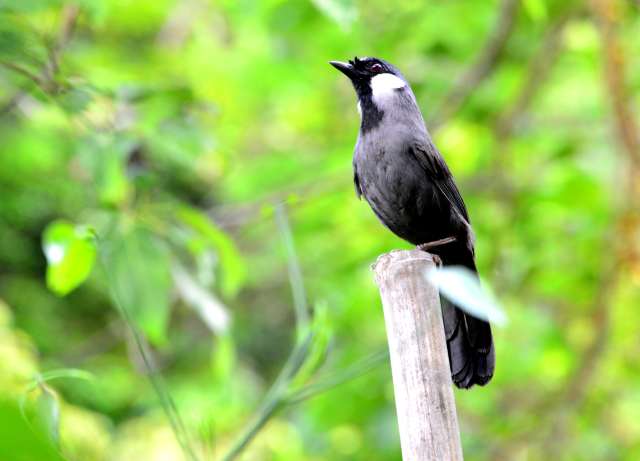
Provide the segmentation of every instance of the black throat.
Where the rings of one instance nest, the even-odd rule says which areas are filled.
[[[358,94],[361,111],[361,123],[360,130],[362,134],[364,134],[376,128],[382,121],[384,114],[384,112],[373,102],[371,89],[367,87],[367,89],[363,91],[358,91]]]

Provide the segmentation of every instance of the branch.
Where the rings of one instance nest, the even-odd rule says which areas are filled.
[[[628,103],[632,99],[628,87],[625,82],[625,61],[622,47],[616,36],[617,23],[621,13],[619,4],[612,0],[592,0],[592,6],[593,14],[600,33],[603,48],[604,72],[617,130],[625,152],[629,159],[636,167],[640,169],[640,137],[637,126],[633,118],[631,109]]]
[[[542,445],[547,446],[550,458],[554,460],[564,447],[563,441],[568,437],[567,430],[568,420],[563,416],[580,407],[587,396],[593,377],[597,375],[600,360],[606,348],[610,331],[611,300],[615,299],[615,293],[625,272],[630,268],[640,266],[640,253],[635,235],[639,224],[640,192],[636,179],[640,173],[640,142],[628,95],[629,91],[625,76],[625,56],[618,35],[618,3],[614,0],[593,0],[591,4],[593,20],[597,23],[602,44],[602,55],[603,74],[613,112],[616,131],[620,139],[621,154],[629,160],[630,168],[626,169],[627,179],[621,192],[624,202],[618,210],[614,224],[611,228],[606,248],[612,249],[612,257],[605,256],[605,263],[591,309],[591,322],[595,337],[582,353],[582,360],[560,391],[530,411],[546,415],[545,421],[540,422],[539,427],[548,427],[542,439]],[[522,443],[531,439],[531,431],[525,431],[512,439],[497,455],[509,460]]]
[[[6,68],[15,72],[27,78],[32,81],[39,86],[42,84],[41,78],[35,73],[15,63],[8,61],[0,60],[0,65],[6,67]]]
[[[535,96],[549,76],[558,57],[564,49],[564,44],[562,40],[563,33],[568,22],[579,11],[575,8],[569,8],[554,21],[546,30],[541,45],[528,64],[525,80],[513,104],[501,115],[496,124],[498,139],[502,139],[511,135],[514,127],[519,119],[529,108]]]
[[[1,61],[0,65],[19,73],[32,81],[46,93],[52,93],[58,90],[58,86],[55,82],[55,78],[59,71],[59,60],[62,52],[72,38],[80,11],[79,7],[74,4],[68,4],[62,9],[60,30],[54,45],[50,47],[47,60],[44,64],[40,72],[33,72],[14,63],[6,61]],[[18,91],[0,106],[0,117],[12,111],[20,102],[25,95],[24,91]]]
[[[504,51],[507,42],[513,30],[520,5],[520,0],[502,0],[499,15],[495,25],[487,40],[485,45],[471,66],[464,72],[444,99],[429,124],[434,130],[461,108],[475,88],[485,79],[492,74]]]
[[[50,50],[48,60],[45,65],[43,70],[43,74],[47,82],[52,83],[59,71],[59,59],[62,52],[72,38],[77,22],[80,10],[77,4],[69,4],[64,6],[61,15],[62,16],[60,28],[57,39],[53,46]]]

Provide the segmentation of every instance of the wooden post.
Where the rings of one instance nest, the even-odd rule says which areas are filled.
[[[388,340],[403,461],[451,460],[456,461],[463,459],[440,303],[437,289],[426,280],[425,273],[436,265],[431,255],[421,250],[397,250],[380,256],[373,267],[382,300]]]

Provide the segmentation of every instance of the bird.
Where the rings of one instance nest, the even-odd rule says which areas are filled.
[[[429,133],[411,87],[407,80],[395,66],[385,60],[373,57],[356,57],[348,62],[329,61],[332,66],[349,78],[356,92],[360,126],[353,157],[353,178],[357,197],[365,199],[381,223],[399,237],[436,256],[438,262],[445,266],[463,266],[477,276],[473,233],[468,212],[451,172]],[[477,384],[483,386],[493,378],[495,366],[495,351],[490,324],[467,313],[451,301],[441,297],[443,320],[452,380],[458,388],[467,389]]]

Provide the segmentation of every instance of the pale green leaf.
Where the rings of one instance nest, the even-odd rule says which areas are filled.
[[[170,259],[168,250],[164,243],[148,230],[137,227],[126,232],[112,236],[107,243],[105,263],[109,281],[116,304],[125,311],[126,318],[130,318],[152,343],[161,344],[165,342],[169,315],[169,298],[171,286]]]
[[[226,234],[216,227],[213,221],[205,214],[199,210],[185,206],[181,206],[177,211],[177,217],[182,223],[203,238],[207,245],[216,251],[219,257],[222,271],[221,276],[221,289],[223,293],[228,296],[233,296],[238,290],[242,284],[245,278],[245,268],[242,259],[233,242]]]
[[[488,321],[497,325],[504,325],[507,321],[506,315],[493,295],[485,288],[481,285],[479,280],[476,275],[466,268],[459,266],[449,266],[436,269],[429,270],[426,275],[428,280],[438,288],[441,294],[472,316]]]
[[[81,284],[90,274],[95,261],[96,251],[91,234],[85,226],[77,226],[67,221],[59,220],[51,223],[45,230],[43,236],[43,248],[47,261],[46,283],[49,289],[59,295],[65,295]]]
[[[60,410],[57,397],[53,391],[43,383],[40,383],[40,392],[35,401],[36,411],[36,416],[41,424],[45,429],[48,435],[56,446],[59,442]]]
[[[350,27],[357,17],[357,12],[355,4],[352,0],[312,0],[312,2],[321,12],[334,21],[343,28],[347,29]]]
[[[92,373],[80,369],[68,368],[66,369],[58,369],[52,370],[38,374],[31,384],[27,388],[27,393],[37,388],[40,383],[60,379],[78,379],[90,381],[96,378]]]
[[[217,337],[214,344],[214,349],[212,357],[212,367],[214,377],[220,382],[224,382],[229,379],[236,364],[236,353],[232,335],[226,334],[222,334]]]
[[[46,431],[38,420],[33,424],[26,420],[15,403],[0,398],[0,459],[18,461],[63,461],[62,457],[45,435]]]
[[[544,0],[524,0],[523,5],[525,10],[529,16],[533,21],[538,22],[546,20],[548,15],[548,10]]]

